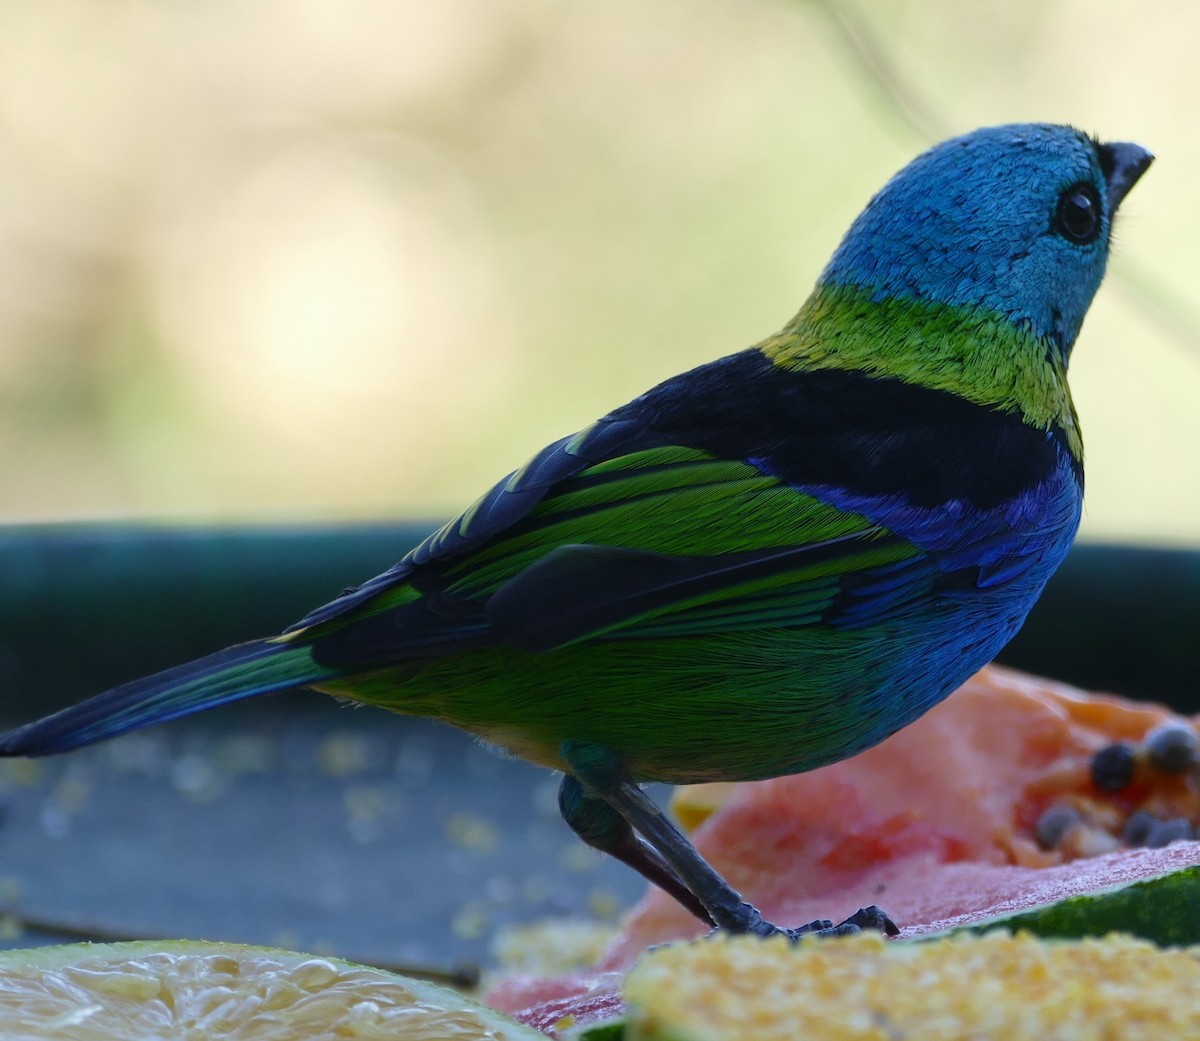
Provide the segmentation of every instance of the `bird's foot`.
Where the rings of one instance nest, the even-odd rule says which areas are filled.
[[[891,938],[899,934],[899,928],[882,908],[874,905],[865,908],[861,908],[842,922],[835,925],[831,920],[817,920],[793,929],[783,930],[793,941],[804,936],[833,937],[852,935],[867,930],[878,931]]]
[[[794,941],[806,936],[815,936],[825,938],[852,935],[865,930],[876,930],[889,937],[898,935],[899,929],[885,911],[875,905],[863,908],[836,925],[829,919],[816,920],[801,926],[789,929],[776,926],[762,918],[758,911],[750,905],[742,903],[740,910],[740,920],[728,931],[748,933],[764,937],[775,935],[783,935]]]

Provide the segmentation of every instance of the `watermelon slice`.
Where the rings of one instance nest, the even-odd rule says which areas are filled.
[[[1200,941],[1200,843],[1185,840],[1158,849],[1124,848],[1119,838],[1124,820],[1140,808],[1163,818],[1200,818],[1200,798],[1193,772],[1162,774],[1145,767],[1142,756],[1128,783],[1111,792],[1098,789],[1091,767],[1096,752],[1119,742],[1136,745],[1163,724],[1187,724],[1164,708],[1076,690],[994,667],[983,671],[917,723],[856,758],[811,773],[744,785],[701,786],[680,790],[674,810],[704,856],[771,921],[788,925],[820,918],[841,919],[867,903],[885,906],[907,938],[1026,914],[1019,924],[1053,935],[1079,936],[1121,928],[1164,944]],[[652,889],[627,920],[623,931],[593,971],[555,979],[511,978],[489,994],[490,1004],[554,1035],[555,1024],[580,1026],[613,1015],[621,975],[649,945],[701,935],[706,930],[664,894]],[[1044,848],[1035,831],[1048,808],[1068,806],[1091,822],[1089,840]],[[1077,897],[1072,910],[1046,908]]]

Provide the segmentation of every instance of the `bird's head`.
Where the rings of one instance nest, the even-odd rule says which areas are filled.
[[[944,142],[921,154],[891,179],[855,221],[821,277],[820,285],[856,287],[871,292],[873,299],[912,299],[998,313],[1056,346],[1065,362],[1106,267],[1114,215],[1121,200],[1153,160],[1150,153],[1134,143],[1100,143],[1072,127],[1040,124],[1019,124],[982,129]]]

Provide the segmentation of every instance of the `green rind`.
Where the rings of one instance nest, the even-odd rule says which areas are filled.
[[[623,1018],[587,1027],[577,1033],[568,1033],[563,1036],[567,1041],[623,1041],[626,1033],[626,1022]]]
[[[1153,942],[1161,946],[1182,946],[1200,943],[1200,864],[1151,878],[1104,888],[1094,892],[1065,898],[1032,910],[1003,915],[930,935],[937,936],[960,932],[980,933],[1001,927],[1013,932],[1024,930],[1044,938],[1077,938],[1101,936],[1111,932],[1124,932]]]

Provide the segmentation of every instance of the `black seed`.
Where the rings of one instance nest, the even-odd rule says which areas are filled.
[[[1150,848],[1160,848],[1176,841],[1187,840],[1193,838],[1193,829],[1191,824],[1186,818],[1175,818],[1170,820],[1160,822],[1151,829],[1145,840],[1145,845]]]
[[[1148,836],[1155,827],[1161,823],[1157,817],[1145,810],[1138,810],[1127,819],[1122,834],[1122,839],[1128,846],[1141,846],[1145,844]]]
[[[1072,806],[1064,805],[1055,805],[1043,812],[1035,824],[1034,836],[1040,847],[1048,851],[1056,849],[1064,836],[1071,828],[1083,821],[1082,814]]]
[[[1182,774],[1193,768],[1200,759],[1200,739],[1191,727],[1177,723],[1168,723],[1156,728],[1147,735],[1145,743],[1149,760],[1159,771],[1170,775]]]
[[[1135,761],[1135,751],[1132,745],[1126,742],[1118,742],[1100,749],[1094,755],[1091,764],[1091,774],[1094,785],[1101,791],[1112,792],[1119,791],[1127,787],[1133,780]]]

